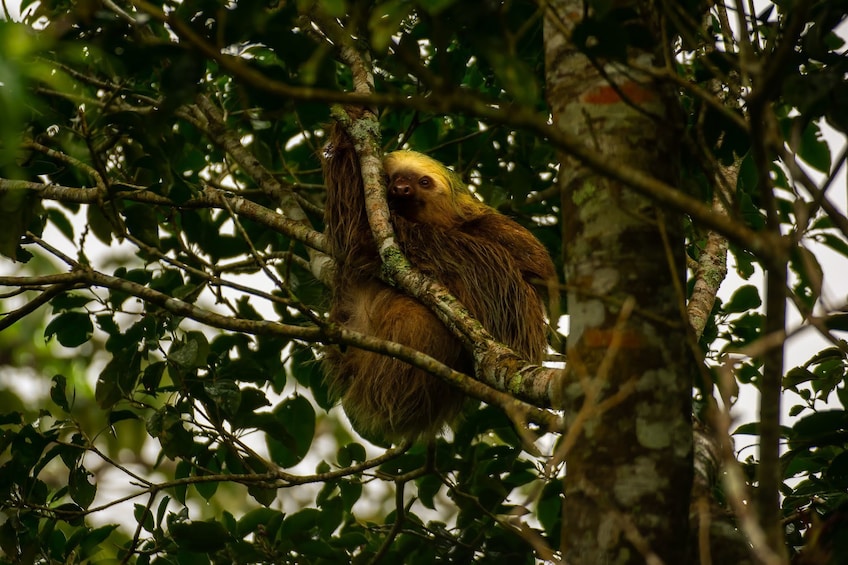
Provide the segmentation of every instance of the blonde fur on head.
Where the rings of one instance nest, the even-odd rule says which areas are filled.
[[[440,162],[422,153],[411,150],[400,150],[389,153],[384,156],[383,165],[390,182],[394,175],[403,171],[410,171],[420,176],[428,176],[434,179],[450,196],[449,203],[456,220],[460,221],[469,219],[490,208],[473,196],[465,183],[463,183],[459,175]]]

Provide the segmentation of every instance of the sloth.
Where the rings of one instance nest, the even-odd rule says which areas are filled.
[[[386,154],[383,164],[387,177],[387,198],[398,245],[410,262],[423,273],[442,283],[496,339],[533,362],[540,363],[547,346],[545,314],[541,291],[535,284],[555,278],[555,268],[547,250],[527,229],[475,198],[457,175],[441,163],[421,153],[403,150]],[[366,215],[363,184],[358,158],[350,139],[340,125],[333,125],[322,164],[326,186],[325,227],[329,250],[337,262],[328,320],[345,328],[414,348],[458,371],[473,375],[473,357],[427,306],[380,280],[381,262]],[[375,437],[396,441],[431,438],[456,419],[466,398],[459,390],[435,376],[389,356],[350,347],[327,349],[323,363],[331,395],[338,399],[356,431],[368,439]]]

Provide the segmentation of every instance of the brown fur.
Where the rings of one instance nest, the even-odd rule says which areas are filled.
[[[383,162],[389,179],[388,197],[399,246],[411,263],[424,273],[445,284],[494,337],[535,362],[540,362],[546,347],[546,330],[540,294],[529,280],[553,278],[555,269],[545,248],[528,230],[475,199],[450,169],[420,153],[401,151],[388,154]],[[349,329],[412,347],[464,373],[473,371],[472,359],[452,334],[427,307],[379,280],[381,264],[365,214],[363,185],[357,156],[345,132],[337,124],[331,132],[324,172],[328,192],[325,215],[326,232],[330,249],[338,264],[329,319]],[[343,407],[357,430],[366,435],[377,434],[390,439],[413,438],[435,434],[456,416],[465,397],[444,381],[396,359],[351,347],[327,352],[325,366],[332,392],[341,398]]]

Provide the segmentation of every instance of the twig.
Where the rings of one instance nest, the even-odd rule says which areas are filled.
[[[297,240],[311,248],[323,252],[326,245],[322,234],[272,210],[244,198],[227,194],[225,191],[208,188],[194,198],[178,203],[147,190],[143,187],[122,184],[109,196],[113,199],[123,199],[136,202],[168,206],[177,209],[210,208],[225,208],[224,199],[234,212],[266,226],[275,231]],[[7,190],[30,190],[41,199],[72,203],[96,204],[100,202],[98,191],[90,188],[69,187],[61,185],[0,178],[0,193]]]
[[[406,513],[404,505],[404,489],[406,481],[401,480],[395,482],[395,521],[391,529],[375,555],[368,561],[369,565],[375,565],[383,559],[390,548],[394,540],[401,531],[406,518]]]
[[[0,313],[0,331],[6,329],[21,319],[32,313],[34,311],[51,300],[56,296],[68,290],[79,288],[84,288],[84,286],[77,283],[75,284],[59,284],[51,286],[45,289],[35,298],[19,308],[13,311],[5,313]]]

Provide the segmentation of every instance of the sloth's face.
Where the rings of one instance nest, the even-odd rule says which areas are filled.
[[[450,227],[456,224],[458,220],[448,179],[443,172],[441,164],[419,153],[403,151],[387,154],[383,163],[387,176],[387,196],[390,208],[397,214],[412,222],[421,223],[436,226]]]
[[[418,174],[412,171],[401,171],[390,174],[387,182],[389,207],[394,211],[408,220],[413,222],[447,226],[453,225],[455,214],[451,205],[451,195],[450,190],[444,183],[433,177],[425,174]]]

